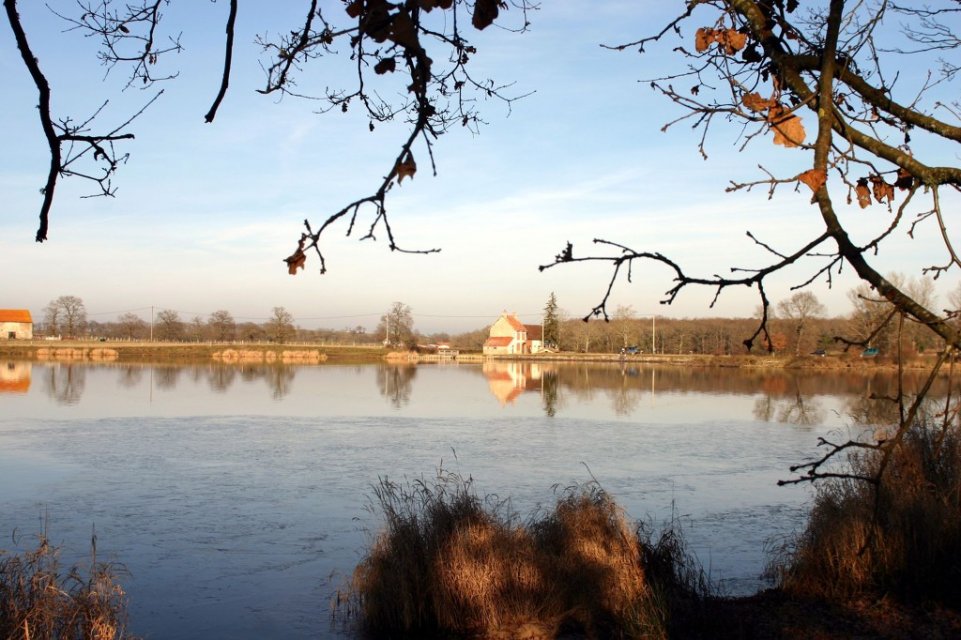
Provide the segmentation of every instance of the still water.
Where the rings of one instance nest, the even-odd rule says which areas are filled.
[[[692,550],[724,592],[741,595],[761,588],[766,548],[802,526],[810,487],[776,487],[776,480],[791,477],[788,466],[813,456],[818,435],[848,436],[885,415],[869,395],[889,392],[892,381],[881,375],[749,372],[735,370],[505,363],[403,366],[381,365],[300,367],[205,365],[189,366],[45,364],[0,361],[0,541],[0,549],[21,550],[30,546],[44,526],[67,560],[84,559],[95,530],[99,558],[123,563],[128,573],[120,578],[130,598],[130,631],[148,638],[347,638],[330,620],[330,597],[350,574],[380,520],[370,508],[371,486],[384,476],[394,479],[432,477],[440,467],[473,478],[478,492],[508,497],[521,515],[553,501],[555,488],[596,479],[636,519],[656,523],[679,516]]]

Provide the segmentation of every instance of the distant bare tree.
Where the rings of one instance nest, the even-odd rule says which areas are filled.
[[[119,316],[117,320],[117,331],[118,337],[129,339],[142,339],[147,335],[148,329],[148,324],[136,314],[127,312]]]
[[[70,295],[65,295],[57,298],[49,303],[45,308],[44,313],[46,332],[52,335],[62,335],[66,337],[78,337],[85,328],[87,323],[87,314],[82,298]]]
[[[789,298],[781,301],[777,305],[777,309],[781,317],[793,324],[795,343],[795,356],[800,355],[805,331],[811,319],[823,316],[826,312],[826,308],[811,291],[798,291]]]
[[[217,310],[210,315],[207,322],[210,338],[215,341],[225,342],[234,340],[236,336],[236,324],[230,312],[226,310]]]
[[[290,341],[296,334],[293,315],[282,306],[273,308],[273,312],[271,317],[267,322],[264,328],[268,339],[281,344]]]
[[[185,337],[185,327],[177,311],[170,309],[163,309],[157,313],[155,321],[154,332],[155,339],[163,341],[182,341]]]

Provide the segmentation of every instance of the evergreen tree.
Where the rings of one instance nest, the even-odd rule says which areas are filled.
[[[543,327],[543,342],[546,347],[556,348],[559,343],[559,330],[558,307],[555,293],[551,292],[544,310]]]

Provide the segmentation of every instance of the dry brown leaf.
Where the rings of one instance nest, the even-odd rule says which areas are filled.
[[[823,169],[810,169],[797,176],[797,180],[807,185],[813,192],[817,192],[825,183],[827,178],[827,172]]]
[[[379,75],[394,71],[396,67],[396,61],[393,57],[380,60],[375,64],[374,69],[375,73]]]
[[[775,100],[761,97],[759,93],[751,92],[749,93],[745,93],[742,97],[742,103],[750,110],[754,112],[761,112],[769,109],[773,107],[778,103]]]
[[[361,13],[363,9],[363,0],[356,0],[349,4],[345,9],[346,13],[352,18],[357,18]]]
[[[695,48],[698,53],[704,52],[714,41],[714,29],[703,27],[697,30],[695,36]]]
[[[886,183],[880,176],[871,176],[870,180],[872,184],[872,190],[874,197],[877,202],[882,203],[886,200],[890,204],[894,198],[894,185]]]
[[[789,148],[796,147],[803,143],[805,138],[805,131],[802,123],[801,118],[790,113],[782,105],[775,105],[770,108],[767,115],[767,119],[775,133],[774,138],[774,144],[781,145]]]
[[[284,260],[288,266],[288,273],[291,275],[296,275],[298,269],[302,269],[305,267],[306,255],[299,246],[298,249],[290,256]]]
[[[397,44],[405,48],[417,48],[419,45],[417,30],[410,16],[402,11],[395,16],[390,28],[390,39]]]
[[[914,178],[905,168],[899,168],[895,185],[897,187],[901,190],[905,190],[909,189],[913,186]]]
[[[473,25],[477,30],[482,30],[491,24],[498,17],[499,9],[499,0],[476,0],[472,20]]]
[[[397,163],[396,168],[396,172],[398,179],[398,184],[400,184],[404,177],[408,177],[413,178],[417,168],[413,155],[408,150],[408,152],[403,160]]]
[[[744,48],[747,40],[747,35],[731,28],[726,30],[720,31],[715,34],[715,40],[720,44],[724,46],[726,55],[732,55]]]
[[[855,189],[859,204],[862,209],[871,205],[871,191],[868,186],[868,182],[866,178],[862,178],[857,181]]]

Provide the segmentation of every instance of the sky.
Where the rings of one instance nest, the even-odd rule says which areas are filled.
[[[306,217],[314,223],[376,189],[407,134],[402,122],[370,130],[357,110],[319,114],[317,102],[257,94],[265,78],[255,36],[298,27],[307,2],[240,3],[231,87],[213,125],[202,122],[219,85],[227,2],[173,2],[165,13],[166,34],[182,32],[183,52],[165,64],[180,76],[160,86],[165,92],[131,127],[137,138],[123,147],[131,156],[115,177],[116,198],[81,198],[92,189],[78,180],[60,181],[47,243],[33,242],[48,160],[36,109],[37,95],[5,21],[0,30],[0,72],[5,81],[0,134],[7,150],[0,157],[0,308],[29,308],[38,320],[46,303],[61,295],[80,296],[91,320],[108,321],[128,311],[149,319],[152,310],[174,309],[186,320],[226,308],[240,321],[264,321],[281,305],[305,328],[374,327],[395,300],[411,306],[416,330],[464,332],[488,325],[504,310],[536,323],[552,291],[564,313],[577,318],[590,312],[607,290],[609,267],[572,263],[539,272],[570,241],[576,257],[598,252],[591,240],[605,238],[639,250],[660,251],[698,277],[730,273],[730,267],[758,268],[769,256],[746,236],[747,230],[784,253],[821,232],[820,219],[807,194],[783,186],[771,201],[764,190],[725,194],[729,182],[760,179],[759,164],[788,177],[806,169],[809,155],[759,139],[742,152],[738,127],[714,127],[704,161],[697,150],[699,134],[686,125],[660,130],[684,112],[650,89],[646,80],[680,67],[671,42],[644,53],[610,51],[598,45],[628,42],[661,28],[680,4],[609,0],[586,9],[580,1],[543,2],[523,35],[494,27],[468,35],[478,50],[471,63],[474,75],[493,77],[521,99],[509,106],[490,100],[479,105],[486,123],[476,136],[464,128],[443,135],[433,148],[439,175],[431,176],[424,147],[415,147],[419,172],[390,193],[387,204],[398,245],[408,249],[441,248],[436,255],[390,253],[383,230],[374,242],[347,236],[342,222],[323,242],[329,272],[320,276],[315,255],[294,278],[281,260],[294,250]],[[40,2],[21,2],[20,10],[31,44],[52,87],[54,113],[82,119],[109,97],[103,122],[120,123],[152,97],[157,90],[123,89],[128,74],[119,66],[108,73],[96,58],[96,43],[74,32]],[[654,264],[639,265],[614,288],[609,309],[629,305],[638,317],[750,316],[759,303],[755,290],[729,289],[711,309],[713,289],[686,288],[671,306],[658,304],[672,284],[669,270]],[[935,225],[925,224],[910,238],[900,229],[876,259],[880,271],[918,274],[921,267],[941,261]],[[301,90],[349,86],[351,62],[343,55],[314,60],[299,78]],[[810,288],[834,315],[848,312],[847,292],[857,283],[849,269],[828,284],[819,280]],[[841,219],[864,237],[888,224],[880,206],[862,212],[856,205],[840,207]],[[772,278],[766,289],[772,301],[784,299],[818,267],[810,262]],[[321,6],[342,24],[339,0],[322,0]],[[941,293],[957,285],[957,273],[938,281]],[[50,6],[74,11],[74,1],[54,0]],[[512,9],[503,18],[514,25],[521,16]],[[957,164],[957,152],[949,149],[944,162]]]

